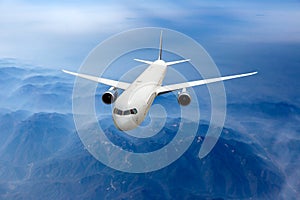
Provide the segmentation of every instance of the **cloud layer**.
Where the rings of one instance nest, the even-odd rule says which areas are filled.
[[[101,3],[90,1],[84,3],[67,1],[61,2],[42,3],[33,1],[11,1],[2,1],[0,8],[0,25],[2,30],[0,34],[0,56],[21,58],[48,65],[67,64],[79,64],[93,47],[111,35],[132,28],[150,26],[158,26],[170,28],[181,31],[196,38],[203,38],[220,41],[263,42],[300,42],[299,2],[289,3],[268,3],[269,1],[251,3],[231,1],[226,3],[215,1],[209,3],[196,1],[184,2],[142,2],[138,4],[132,1],[118,2],[113,1]]]

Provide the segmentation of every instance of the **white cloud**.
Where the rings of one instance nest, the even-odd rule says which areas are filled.
[[[245,10],[234,10],[231,12],[236,15],[237,19],[239,19],[245,22],[245,24],[241,26],[233,27],[232,34],[228,37],[238,39],[242,41],[259,42],[300,42],[300,14],[299,9],[292,7],[267,7],[267,5],[262,5],[262,8],[257,7],[253,8],[249,8]]]
[[[98,30],[102,30],[104,31],[111,30],[123,24],[127,18],[134,17],[132,12],[130,12],[117,4],[111,5],[108,4],[91,6],[80,6],[74,7],[66,5],[61,6],[57,5],[44,5],[46,6],[27,4],[7,4],[0,7],[1,15],[0,24],[8,29],[13,30],[15,29],[19,31],[23,28],[31,32],[36,32],[57,33],[59,34],[67,32],[71,34],[83,33]]]
[[[161,26],[183,31],[199,38],[210,38],[221,41],[272,42],[300,42],[300,14],[298,10],[299,4],[282,6],[263,3],[247,3],[232,1],[228,3],[216,1],[209,2],[205,1],[181,2],[148,2],[144,1],[137,3],[133,1],[112,2],[100,3],[94,2],[73,4],[69,3],[30,3],[1,1],[0,6],[0,57],[13,57],[36,61],[42,64],[69,64],[78,66],[91,49],[100,42],[113,34],[132,28],[148,26]]]
[[[41,64],[50,63],[54,60],[63,59],[53,55],[58,54],[63,57],[72,57],[71,53],[74,53],[75,48],[77,52],[80,45],[84,45],[80,48],[84,49],[88,47],[90,51],[94,46],[87,45],[93,43],[96,45],[100,38],[104,40],[103,36],[107,36],[133,27],[132,19],[136,17],[134,13],[117,4],[108,4],[80,6],[58,5],[38,5],[19,3],[1,3],[0,10],[0,25],[1,29],[0,36],[0,57],[15,57],[30,60],[34,60]],[[84,54],[81,59],[89,52],[84,52]],[[96,34],[97,38],[95,39]]]

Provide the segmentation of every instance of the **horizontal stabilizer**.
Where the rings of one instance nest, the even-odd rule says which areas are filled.
[[[140,59],[134,59],[135,61],[147,64],[152,65],[150,64],[154,64],[152,63],[154,62]]]
[[[181,63],[190,61],[190,59],[185,59],[187,60],[182,60],[167,62],[166,65],[168,66]]]

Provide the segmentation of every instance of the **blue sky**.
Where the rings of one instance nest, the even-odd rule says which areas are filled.
[[[8,57],[21,59],[48,67],[69,66],[78,66],[93,47],[108,37],[119,32],[132,28],[151,26],[156,26],[174,29],[182,32],[192,37],[202,44],[212,46],[219,43],[233,43],[237,42],[246,43],[271,43],[275,42],[290,43],[300,42],[300,5],[299,1],[216,1],[140,1],[103,1],[11,1],[5,0],[0,2],[0,25],[1,29],[0,36],[0,57]]]

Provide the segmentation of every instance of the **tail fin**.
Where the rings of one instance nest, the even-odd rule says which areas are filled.
[[[162,60],[162,38],[163,32],[161,29],[160,40],[159,49],[158,60]],[[167,67],[168,66],[177,64],[190,61],[190,59],[184,59],[186,60],[181,60],[166,62]],[[148,64],[150,65],[154,63],[151,61],[139,59],[135,59],[133,60],[143,63]]]
[[[160,40],[159,53],[158,60],[162,60],[162,35],[163,31],[162,30],[160,36]]]
[[[163,32],[161,29],[160,40],[159,53],[158,60],[162,60],[162,36]],[[166,65],[168,66],[176,64],[190,61],[190,59],[185,59],[187,60],[182,60],[167,62]]]

